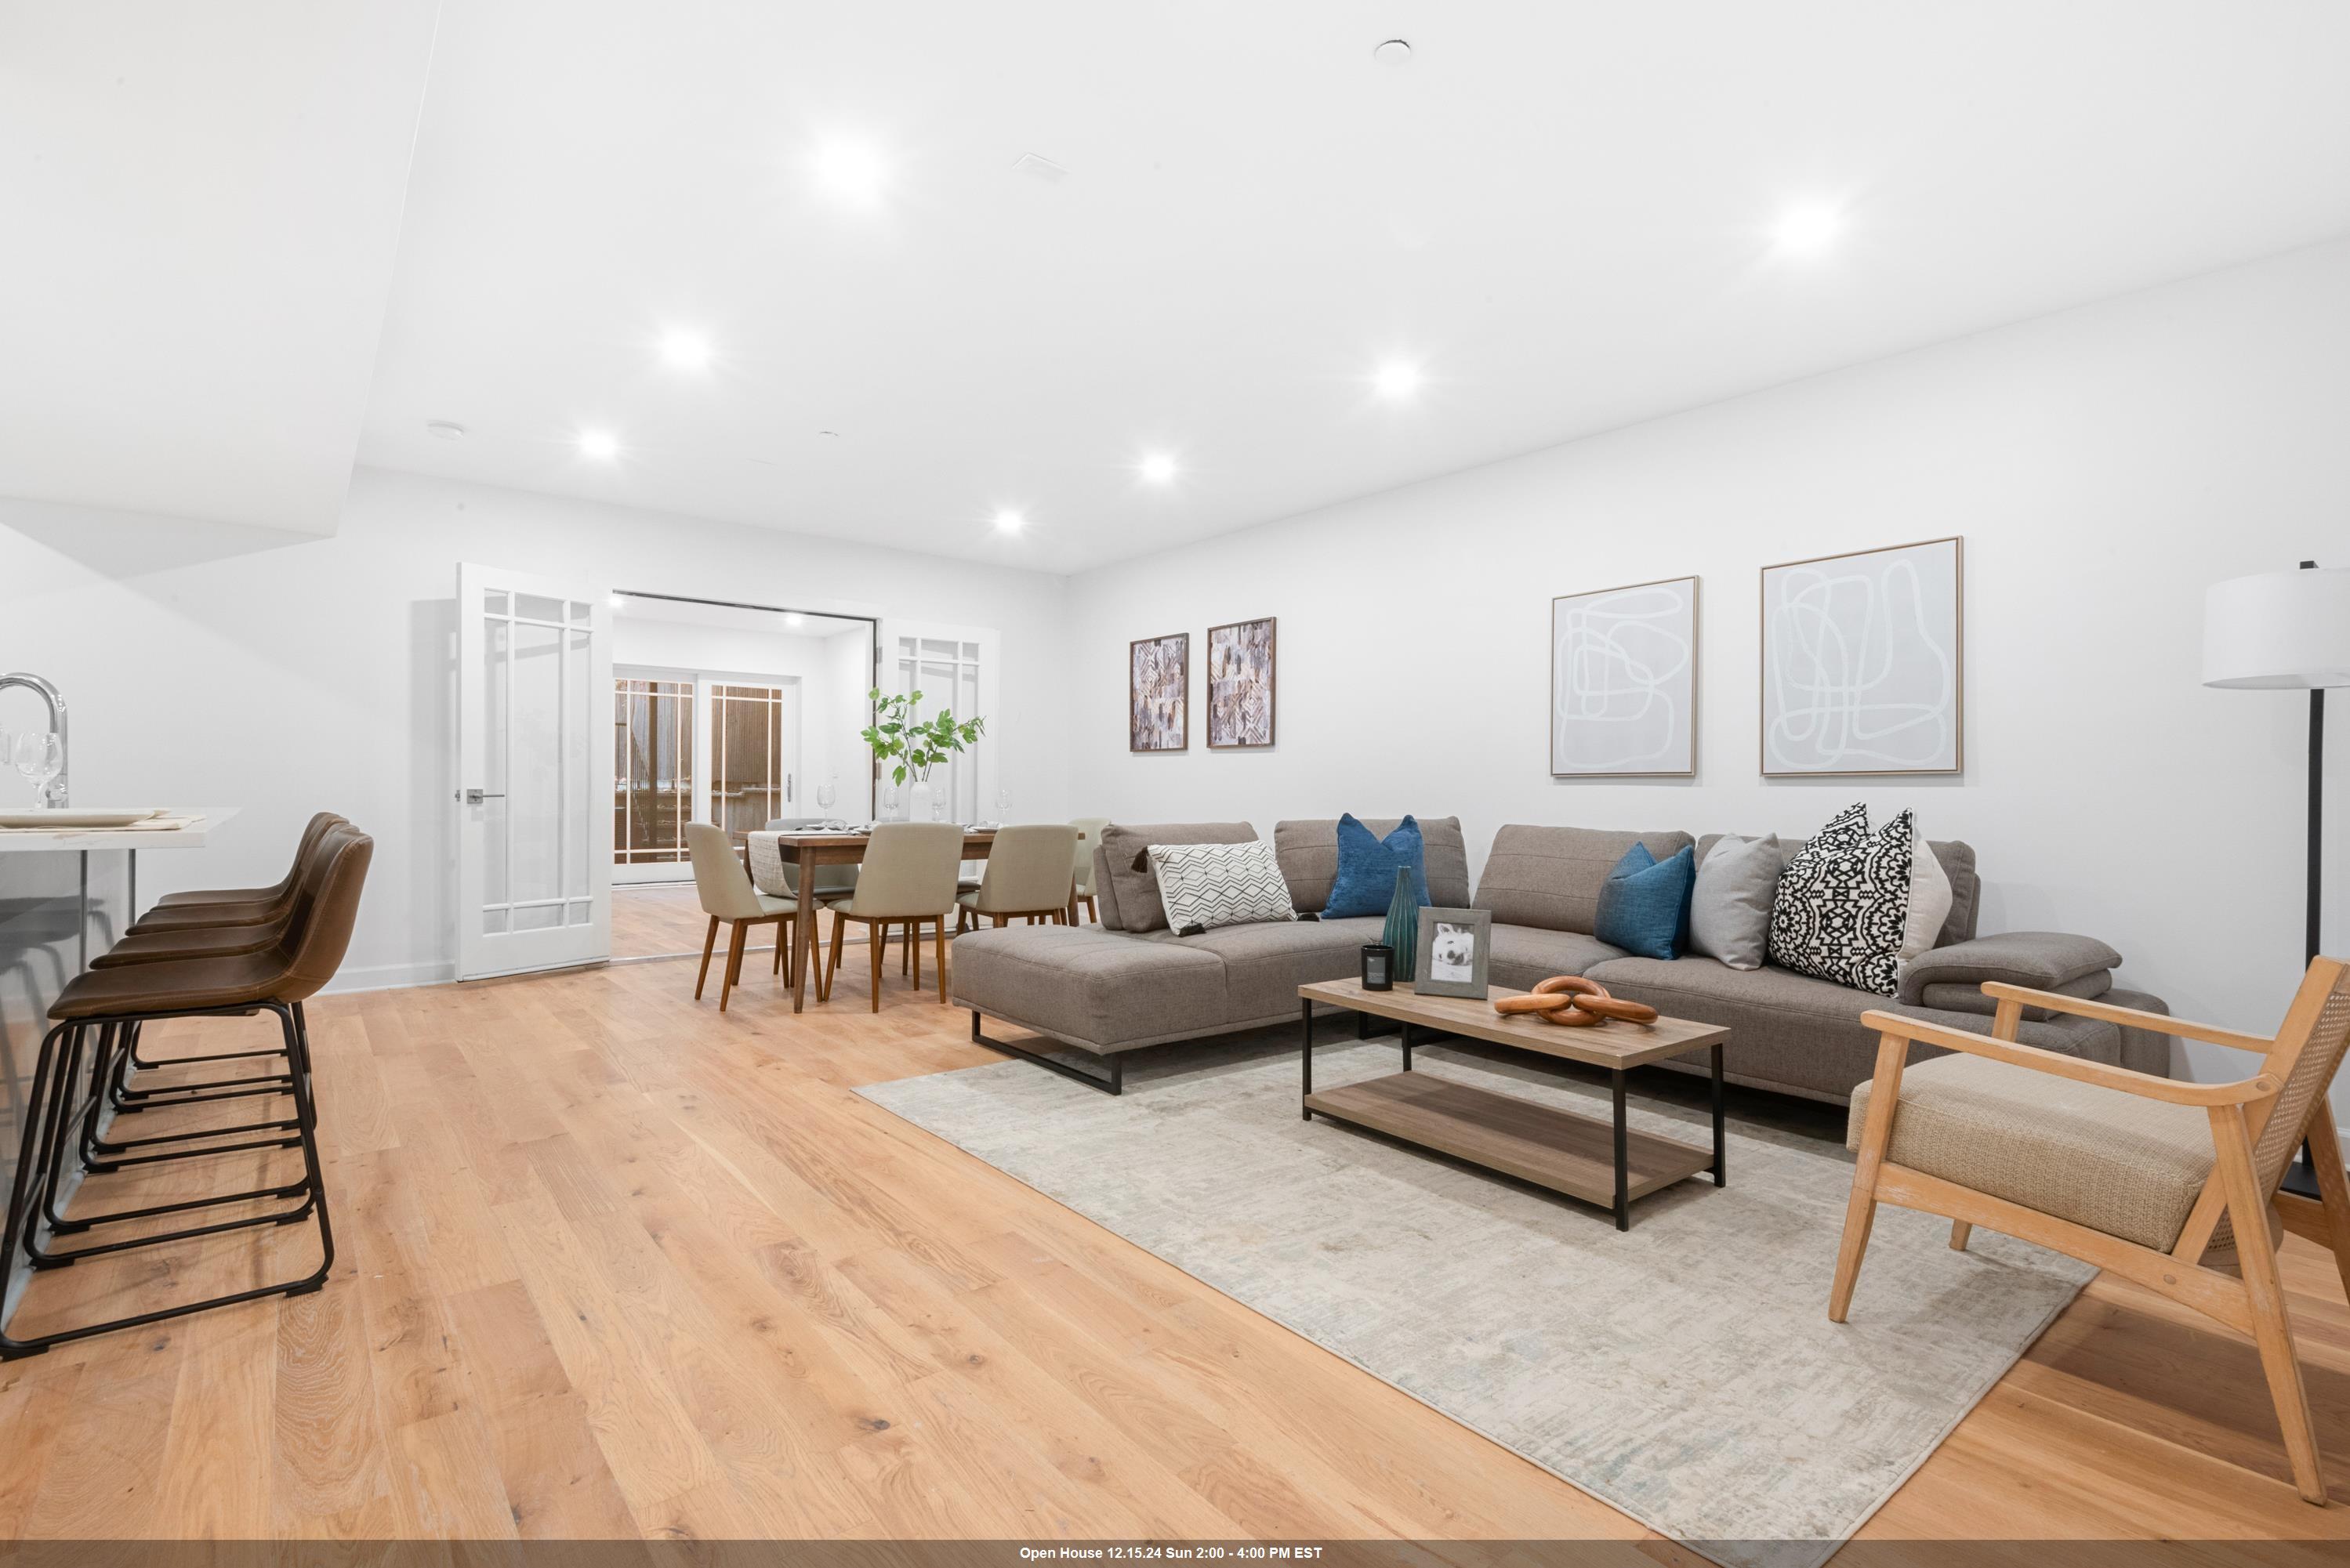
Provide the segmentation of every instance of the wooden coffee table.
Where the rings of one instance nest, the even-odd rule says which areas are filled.
[[[1375,992],[1348,979],[1299,986],[1302,1014],[1303,1116],[1309,1120],[1317,1113],[1612,1210],[1617,1229],[1628,1230],[1630,1202],[1699,1172],[1710,1172],[1717,1188],[1726,1183],[1721,1053],[1729,1029],[1663,1016],[1651,1025],[1612,1022],[1594,1027],[1570,1028],[1544,1023],[1531,1015],[1497,1015],[1489,1001],[1419,996],[1408,985]],[[1534,1054],[1609,1069],[1612,1077],[1613,1123],[1412,1071],[1413,1028],[1442,1032]],[[1711,1150],[1627,1127],[1626,1074],[1629,1068],[1700,1050],[1711,1051]],[[1318,1094],[1312,1088],[1315,1003],[1398,1020],[1401,1027],[1402,1072]],[[1523,993],[1495,986],[1495,998]]]

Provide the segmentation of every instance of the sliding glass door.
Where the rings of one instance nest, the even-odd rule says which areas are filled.
[[[690,821],[712,822],[734,836],[764,827],[769,821],[802,815],[801,690],[798,677],[637,668],[614,670],[614,877],[622,882],[688,880],[691,874],[683,826]]]

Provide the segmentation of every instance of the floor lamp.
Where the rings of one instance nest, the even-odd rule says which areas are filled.
[[[2300,570],[2271,572],[2225,580],[2206,590],[2203,683],[2220,688],[2307,690],[2309,708],[2307,754],[2308,768],[2305,962],[2320,952],[2324,689],[2350,686],[2350,569],[2319,569],[2314,561],[2303,561]],[[2286,1185],[2313,1197],[2317,1193],[2303,1156]]]

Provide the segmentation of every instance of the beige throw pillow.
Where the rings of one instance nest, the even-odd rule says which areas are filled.
[[[1951,882],[1927,842],[1920,836],[1914,841],[1908,902],[1899,958],[1904,965],[1936,947],[1939,934],[1950,915],[1955,896]]]

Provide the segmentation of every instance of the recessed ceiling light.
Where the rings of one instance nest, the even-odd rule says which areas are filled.
[[[1773,233],[1778,248],[1794,254],[1814,254],[1827,248],[1843,228],[1843,216],[1834,206],[1822,202],[1810,202],[1794,207],[1783,215]]]
[[[1419,385],[1420,374],[1417,365],[1398,361],[1381,366],[1374,379],[1378,389],[1384,396],[1399,399],[1411,395]]]
[[[613,591],[609,597],[609,603],[612,607],[617,608],[624,607],[626,596],[619,591]]]
[[[690,371],[701,371],[709,369],[714,357],[712,346],[707,338],[693,331],[679,329],[666,332],[660,339],[660,349],[663,361],[672,369]]]
[[[425,422],[424,429],[429,434],[445,441],[460,441],[467,434],[465,427],[453,421],[433,421]]]
[[[577,437],[577,449],[581,456],[597,461],[611,461],[619,456],[619,445],[617,436],[608,431],[599,430],[582,430]]]
[[[994,517],[994,524],[998,531],[1015,535],[1024,527],[1024,517],[1018,512],[1007,508],[997,512]]]
[[[1139,466],[1142,479],[1153,483],[1166,483],[1172,480],[1176,472],[1175,459],[1164,453],[1153,453],[1145,456]]]
[[[889,165],[878,150],[866,142],[839,139],[824,143],[814,155],[813,165],[817,181],[831,195],[862,206],[878,202],[889,180]]]
[[[1373,51],[1373,59],[1390,67],[1409,65],[1413,56],[1413,47],[1408,41],[1399,38],[1391,38],[1376,46]]]
[[[786,612],[784,617],[785,623],[787,627],[796,628],[806,625],[806,617],[798,612]]]

